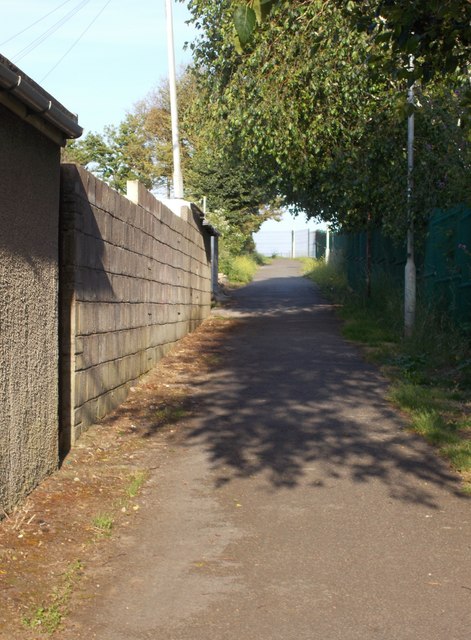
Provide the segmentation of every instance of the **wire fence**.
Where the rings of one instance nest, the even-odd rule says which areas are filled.
[[[276,256],[293,258],[308,257],[319,258],[325,256],[326,240],[326,232],[321,230],[302,229],[294,231],[288,230],[260,231],[254,235],[254,240],[257,252],[265,256]]]
[[[423,246],[416,249],[417,280],[419,289],[427,303],[447,311],[451,316],[464,323],[471,324],[471,210],[463,205],[444,211],[436,211],[431,217]],[[340,233],[332,234],[330,244],[331,259],[340,260],[344,265],[350,286],[358,291],[365,286],[369,261],[372,274],[382,273],[402,287],[403,282],[406,251],[404,244],[395,245],[378,230],[373,230],[368,244],[366,233]]]

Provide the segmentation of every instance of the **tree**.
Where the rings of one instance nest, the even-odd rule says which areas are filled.
[[[140,180],[147,188],[151,188],[160,180],[154,165],[152,148],[143,128],[142,118],[137,114],[128,114],[123,122],[116,126],[107,126],[102,134],[96,133],[90,133],[82,140],[74,141],[68,144],[63,155],[63,160],[76,162],[86,167],[116,190],[123,193],[126,191],[126,180],[131,179]]]
[[[187,69],[178,77],[179,112],[182,160],[186,196],[200,203],[205,196],[209,213],[217,211],[218,220],[224,220],[224,226],[231,239],[225,242],[229,252],[253,249],[252,233],[257,230],[265,219],[277,214],[278,210],[274,191],[266,175],[242,163],[237,145],[222,144],[221,140],[215,141],[210,133],[213,125],[204,101],[198,91],[194,75]],[[173,161],[169,90],[167,81],[163,79],[152,92],[139,102],[119,125],[106,127],[103,134],[88,134],[83,140],[70,144],[66,149],[64,159],[82,164],[120,192],[125,192],[127,179],[138,179],[148,188],[169,193],[173,172]]]
[[[393,62],[396,66],[396,70],[405,68],[408,56],[412,54],[416,60],[413,74],[415,78],[431,78],[433,75],[455,73],[469,77],[469,62],[471,50],[471,3],[467,0],[365,0],[358,2],[351,0],[332,0],[351,20],[351,24],[356,28],[368,34],[373,41],[390,49],[387,59],[390,70]],[[290,4],[285,0],[236,0],[232,2],[236,45],[239,50],[248,43],[258,25],[269,16],[271,9],[275,6]]]
[[[369,220],[400,236],[407,224],[405,152],[406,148],[407,86],[414,78],[404,73],[390,74],[391,65],[399,62],[395,52],[365,29],[353,28],[351,5],[358,6],[364,3],[324,2],[317,0],[271,3],[272,9],[268,20],[260,20],[241,54],[232,43],[234,3],[229,1],[195,0],[189,5],[202,34],[194,45],[195,57],[214,125],[214,137],[237,140],[243,160],[276,177],[278,190],[295,207],[347,228],[362,228]],[[425,220],[433,206],[461,198],[467,151],[462,130],[458,125],[460,105],[449,77],[445,81],[438,79],[426,86],[416,107],[420,135],[416,142],[424,151],[433,146],[435,162],[431,153],[420,156],[428,159],[428,164],[419,163],[414,198],[414,216]],[[438,145],[437,130],[457,142],[452,146],[456,162],[448,157],[446,138]],[[460,168],[460,178],[453,183],[442,179],[445,167]],[[445,101],[451,109],[446,128],[437,123]],[[377,10],[379,5],[396,4],[367,2],[367,8]],[[355,15],[355,26],[359,22],[364,13]]]

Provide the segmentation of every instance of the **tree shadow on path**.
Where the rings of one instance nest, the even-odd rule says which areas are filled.
[[[236,294],[234,313],[242,319],[226,341],[224,362],[214,375],[212,380],[199,390],[199,416],[187,436],[189,442],[203,446],[209,455],[216,475],[216,487],[228,483],[235,478],[246,478],[263,475],[271,490],[307,485],[319,489],[344,478],[359,484],[379,482],[386,487],[389,497],[407,503],[417,503],[432,508],[439,508],[437,493],[438,486],[460,496],[458,479],[421,438],[405,431],[401,420],[385,399],[386,382],[375,368],[364,361],[358,349],[341,338],[332,308],[320,299],[314,287],[303,278],[272,278],[250,285]]]

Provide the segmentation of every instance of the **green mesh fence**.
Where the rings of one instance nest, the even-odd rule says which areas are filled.
[[[445,211],[437,211],[432,216],[429,225],[424,250],[416,253],[416,261],[418,276],[418,286],[426,301],[447,311],[459,322],[471,322],[471,209],[461,206]],[[350,286],[359,291],[365,286],[367,274],[367,233],[339,233],[331,235],[331,254],[333,259],[344,261]],[[380,271],[399,285],[403,285],[406,254],[405,246],[398,246],[375,229],[371,234],[370,250],[371,254],[371,268],[373,277]]]
[[[364,231],[355,233],[347,233],[331,234],[331,252],[334,259],[342,261],[345,266],[349,283],[355,290],[359,290],[366,285],[367,273],[367,235]],[[396,245],[388,238],[381,234],[380,230],[373,230],[371,234],[370,250],[372,275],[376,275],[380,272],[385,274],[398,284],[402,282],[405,262],[405,250],[401,247]]]
[[[471,210],[465,207],[457,207],[444,212],[437,212],[433,215],[429,225],[425,254],[423,274],[424,288],[426,298],[433,301],[436,305],[450,312],[456,319],[466,322],[471,322]]]

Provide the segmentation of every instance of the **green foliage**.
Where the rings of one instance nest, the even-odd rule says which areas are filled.
[[[145,482],[148,475],[146,471],[137,471],[131,475],[128,486],[127,485],[126,493],[129,498],[133,498],[137,496],[141,488]]]
[[[387,64],[390,71],[398,73],[406,66],[409,55],[413,55],[416,60],[414,78],[429,78],[437,74],[461,73],[466,76],[471,50],[471,10],[470,3],[462,0],[449,0],[442,2],[435,0],[365,0],[361,2],[355,2],[351,0],[335,0],[335,4],[350,20],[352,27],[369,34],[370,39],[380,46],[388,50]],[[286,0],[247,0],[241,5],[241,0],[236,0],[237,4],[234,13],[234,25],[241,44],[247,44],[256,27],[256,21],[260,24],[269,12],[261,12],[261,6],[287,5]],[[249,21],[241,22],[241,16],[248,13],[251,17]],[[370,63],[374,63],[379,60],[373,56]]]
[[[392,3],[368,2],[364,3],[326,2],[272,2],[269,20],[252,16],[250,37],[242,36],[246,44],[241,54],[231,44],[234,3],[194,0],[188,4],[202,35],[193,46],[204,103],[213,123],[212,136],[225,147],[238,143],[238,160],[245,167],[254,167],[274,181],[274,190],[283,195],[287,203],[345,229],[383,228],[390,236],[403,237],[409,222],[408,203],[415,221],[416,231],[422,231],[433,207],[469,200],[469,147],[463,127],[467,116],[462,104],[465,90],[455,91],[460,74],[436,75],[438,79],[416,89],[415,115],[416,125],[414,188],[411,203],[407,201],[407,177],[406,144],[408,107],[406,101],[407,85],[419,76],[426,77],[418,55],[414,73],[406,69],[401,57],[409,51],[403,35],[421,27],[425,41],[430,42],[451,24],[449,20],[454,11],[449,3],[445,12],[434,6],[433,21],[425,20],[426,12],[415,2],[403,13],[391,10]],[[255,3],[246,1],[245,8],[256,14]],[[458,41],[465,47],[463,32],[459,32]],[[364,28],[368,17],[370,29]]]
[[[255,11],[250,7],[246,5],[237,5],[234,10],[234,25],[241,44],[245,45],[250,38],[255,27],[257,19]]]
[[[92,523],[94,529],[99,536],[104,537],[110,537],[114,524],[113,518],[110,514],[104,513],[105,514],[100,514],[93,518]]]
[[[227,253],[220,262],[221,271],[226,275],[230,283],[235,284],[246,284],[251,281],[259,265],[256,258],[251,255],[247,255],[233,256]]]
[[[148,188],[154,186],[158,179],[153,162],[152,151],[147,137],[144,132],[142,118],[135,114],[128,114],[123,122],[116,126],[106,126],[103,134],[89,133],[84,139],[69,143],[64,152],[62,160],[68,162],[76,162],[84,166],[106,182],[113,188],[122,193],[126,192],[126,180],[140,180]]]
[[[368,31],[375,42],[390,51],[389,70],[398,73],[405,65],[410,54],[415,58],[415,77],[428,79],[435,75],[458,74],[465,74],[471,51],[471,7],[469,2],[461,0],[367,0],[362,2],[346,2],[346,8],[350,13],[353,25],[363,31]],[[342,0],[338,0],[338,4],[345,4]]]
[[[233,3],[196,0],[188,4],[202,36],[193,46],[205,106],[213,123],[212,136],[226,147],[237,143],[241,163],[275,179],[274,187],[295,207],[348,229],[383,226],[390,235],[402,236],[408,223],[406,142],[407,120],[406,89],[417,75],[401,67],[401,73],[392,72],[400,61],[399,34],[418,27],[425,14],[417,4],[403,16],[387,10],[389,26],[377,27],[379,3],[367,2],[360,13],[351,9],[362,3],[303,1],[274,3],[268,20],[259,19],[259,27],[253,28],[242,54],[232,46]],[[416,111],[416,164],[411,209],[420,231],[433,207],[460,201],[469,197],[469,150],[462,125],[465,120],[461,96],[453,92],[458,75],[449,74],[417,90]],[[403,19],[408,21],[399,32],[396,53],[394,29]],[[423,33],[432,41],[431,24],[423,24]],[[364,17],[369,17],[373,31],[362,28]],[[403,5],[399,3],[381,3],[381,10],[392,4]],[[254,3],[248,1],[247,6],[255,12]],[[419,57],[415,69],[422,69]]]

